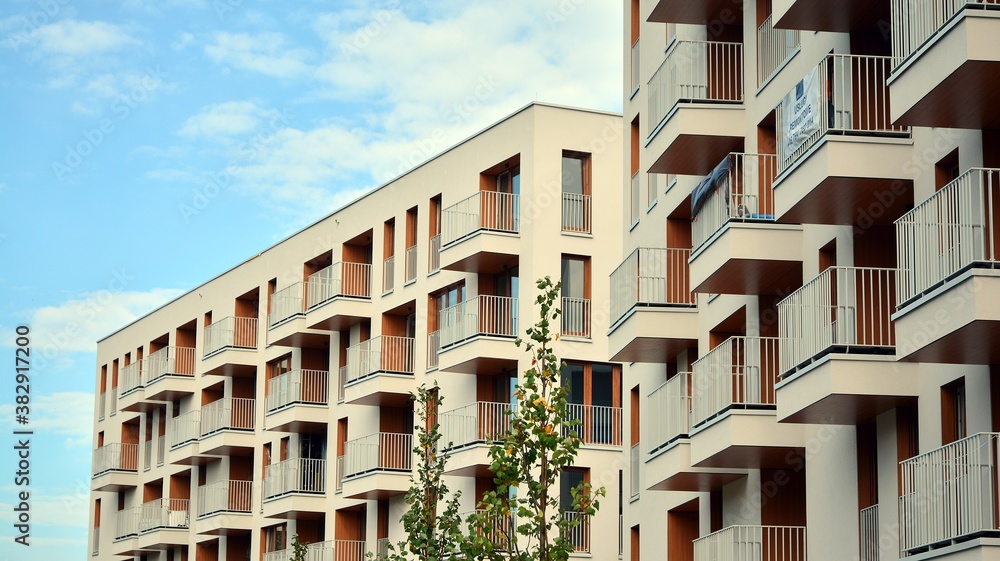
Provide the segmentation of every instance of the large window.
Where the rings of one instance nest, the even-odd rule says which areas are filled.
[[[585,443],[594,444],[621,445],[621,399],[620,376],[617,365],[594,363],[567,363],[562,374],[562,385],[569,385],[569,417],[581,421],[576,430],[579,436]]]
[[[576,256],[563,256],[561,264],[561,334],[566,335],[590,338],[590,267],[589,258]]]
[[[585,153],[569,151],[563,151],[562,162],[562,229],[565,231],[587,233],[591,233],[591,184],[590,155]]]

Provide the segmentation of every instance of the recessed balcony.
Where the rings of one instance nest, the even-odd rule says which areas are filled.
[[[735,559],[753,561],[807,561],[806,536],[806,528],[789,526],[760,526],[742,525],[731,526],[694,540],[694,561],[714,561],[724,559]]]
[[[519,233],[520,227],[520,194],[491,191],[480,191],[475,194],[443,210],[441,239],[440,266],[444,269],[476,273],[492,273],[517,265],[520,251]]]
[[[381,335],[347,348],[346,376],[343,392],[345,402],[349,403],[369,405],[400,406],[410,401],[410,394],[414,387],[414,338]]]
[[[253,530],[253,482],[244,480],[222,480],[197,487],[198,513],[195,523],[196,533],[210,535],[226,535],[234,533],[247,532]]]
[[[412,465],[412,434],[388,433],[377,433],[346,442],[343,459],[344,473],[341,483],[344,496],[348,498],[382,499],[406,493],[409,488]]]
[[[178,546],[188,544],[190,519],[189,500],[185,499],[165,498],[144,502],[139,509],[138,533],[136,545],[138,549],[149,550],[168,550]]]
[[[316,459],[294,458],[266,466],[263,484],[263,508],[265,516],[271,518],[319,518],[326,512],[327,472],[327,463],[325,459]]]
[[[449,454],[447,467],[449,475],[474,476],[493,476],[489,468],[491,463],[488,453],[490,443],[499,438],[506,432],[511,408],[509,403],[477,402],[440,414],[440,422],[443,448]]]
[[[270,378],[267,383],[268,391],[266,401],[267,408],[265,417],[266,429],[285,432],[310,432],[315,429],[323,427],[329,422],[329,372],[324,370],[298,369]]]
[[[173,464],[190,465],[198,464],[199,444],[198,444],[201,434],[201,410],[191,410],[170,420],[170,446],[168,454],[169,463]]]
[[[147,399],[158,401],[171,401],[193,394],[196,388],[195,375],[195,348],[168,346],[152,353],[144,359],[145,364],[143,374],[145,395]]]
[[[242,448],[253,448],[257,445],[254,433],[255,411],[255,400],[248,398],[225,398],[203,405],[201,409],[200,424],[199,453],[207,455],[230,455]]]
[[[306,323],[309,329],[334,331],[344,329],[369,318],[371,314],[372,273],[370,263],[338,262],[309,276],[306,289],[306,306],[307,312]]]
[[[204,332],[202,371],[206,375],[247,376],[253,374],[256,370],[258,355],[255,351],[258,346],[258,319],[251,317],[237,317],[229,316],[206,326]]]
[[[138,460],[138,443],[110,443],[95,449],[92,456],[93,475],[92,488],[97,491],[118,491],[130,488],[134,488],[137,484]]]
[[[517,362],[513,340],[518,334],[518,299],[509,297],[481,295],[439,311],[438,350],[438,364],[440,371],[472,373],[516,367]]]
[[[363,561],[368,558],[366,554],[366,542],[357,540],[329,540],[329,541],[313,543],[306,546],[307,553],[305,558],[310,561]],[[294,550],[290,548],[282,550],[263,553],[263,561],[291,561],[294,557]]]

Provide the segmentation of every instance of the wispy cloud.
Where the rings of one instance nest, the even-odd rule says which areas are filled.
[[[230,101],[203,108],[199,113],[187,119],[178,132],[182,136],[191,138],[204,137],[216,139],[247,135],[259,128],[265,121],[280,118],[280,111],[264,108],[251,101]]]
[[[81,57],[121,50],[126,47],[141,43],[121,26],[103,21],[81,21],[73,19],[67,19],[40,26],[23,37],[25,44],[36,49],[39,54],[57,56]]]
[[[287,38],[282,33],[264,32],[256,34],[242,33],[216,32],[209,43],[204,46],[205,53],[211,60],[217,63],[255,72],[268,76],[279,78],[298,77],[309,74],[311,70],[307,60],[310,55],[308,50],[286,46]]]
[[[31,428],[40,433],[64,437],[65,448],[89,448],[92,440],[91,430],[94,410],[94,394],[79,392],[57,392],[52,394],[32,396],[31,421]],[[12,428],[18,426],[14,424],[15,414],[15,404],[0,405],[0,418],[6,419]]]

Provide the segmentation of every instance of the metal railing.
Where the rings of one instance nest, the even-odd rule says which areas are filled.
[[[211,324],[205,327],[204,336],[204,358],[224,348],[244,348],[253,349],[257,348],[257,339],[258,319],[251,317],[237,317],[229,316]]]
[[[161,435],[156,438],[157,446],[157,467],[163,466],[165,462],[166,446],[166,439],[165,435]]]
[[[221,480],[198,487],[198,518],[223,512],[232,513],[250,513],[252,506],[252,494],[253,482],[242,480]]]
[[[640,495],[641,491],[641,466],[642,462],[641,457],[640,444],[638,443],[631,446],[630,453],[630,497],[634,499]]]
[[[986,531],[998,531],[998,460],[1000,433],[978,433],[899,463],[901,470],[902,495],[899,500],[900,526],[900,550],[910,556],[938,543],[952,543],[957,539]]]
[[[473,444],[490,442],[502,436],[507,430],[511,407],[510,403],[484,402],[477,402],[453,410],[441,413],[439,417],[443,444],[448,448],[458,448]]]
[[[190,516],[188,499],[163,498],[142,503],[138,529],[140,534],[146,532],[162,529],[184,529],[189,527]]]
[[[439,364],[440,340],[439,331],[434,331],[429,333],[428,332],[427,345],[427,368],[428,370],[437,368]]]
[[[201,434],[200,410],[193,410],[177,416],[171,420],[171,449],[175,448],[188,443],[198,441]]]
[[[346,442],[345,447],[344,462],[345,478],[373,471],[410,471],[412,456],[412,435],[397,433],[377,433]]]
[[[630,193],[630,226],[634,226],[639,222],[641,214],[641,201],[640,197],[641,189],[641,172],[637,172],[631,176]]]
[[[772,407],[776,404],[774,387],[779,367],[779,338],[735,336],[729,338],[692,364],[692,391],[693,395],[692,420],[693,427],[733,407]]]
[[[591,543],[590,515],[580,512],[563,512],[563,519],[569,521],[576,523],[569,530],[569,535],[567,537],[575,552],[586,553],[590,553]]]
[[[404,283],[408,283],[414,281],[417,275],[417,245],[413,245],[405,249],[404,256]]]
[[[611,296],[610,312],[614,322],[618,321],[636,305],[665,305],[694,306],[696,302],[695,295],[691,292],[688,260],[691,254],[691,249],[645,248],[637,248],[610,274]]]
[[[647,207],[651,207],[658,201],[659,185],[659,180],[660,174],[650,173],[646,173],[647,193]]]
[[[587,338],[591,338],[591,303],[590,299],[579,298],[561,297],[561,312],[560,316],[561,326],[561,334],[565,336],[570,336]]]
[[[879,517],[878,504],[860,510],[859,517],[859,528],[860,550],[859,561],[880,561],[879,526]]]
[[[806,527],[774,526],[731,526],[694,540],[694,561],[806,561]]]
[[[100,547],[100,526],[94,526],[92,529],[92,555],[95,556],[99,555]]]
[[[394,290],[394,256],[385,257],[383,264],[383,277],[382,290],[384,294]]]
[[[144,359],[145,363],[143,374],[144,385],[148,385],[165,376],[193,376],[195,364],[195,349],[191,347],[184,347],[168,346],[152,353]]]
[[[269,465],[265,467],[263,486],[264,499],[268,499],[291,493],[304,493],[321,494],[326,492],[326,459],[316,459],[293,458]]]
[[[105,417],[106,405],[107,397],[106,392],[101,392],[98,397],[97,412],[98,416],[98,420],[103,420]]]
[[[270,311],[268,315],[268,326],[272,327],[279,323],[306,312],[306,300],[305,295],[307,283],[303,282],[297,282],[273,293],[270,297]]]
[[[134,506],[117,511],[115,516],[114,539],[116,541],[131,537],[137,536],[139,532],[139,525],[142,507],[140,506]]]
[[[344,262],[338,262],[309,276],[307,280],[307,309],[311,309],[337,297],[344,296],[363,298],[371,298],[371,265],[366,263]]]
[[[148,471],[152,469],[153,449],[152,440],[148,440],[143,442],[143,471]]]
[[[376,544],[375,561],[389,561],[389,547],[388,549],[389,542],[389,538],[378,538]]]
[[[646,415],[650,444],[649,453],[654,453],[680,437],[685,437],[690,433],[692,409],[692,372],[681,372],[672,377],[650,393],[647,398]]]
[[[480,231],[493,231],[515,233],[519,232],[519,194],[490,191],[480,191],[475,194],[443,210],[442,215],[442,245],[446,246],[456,241]]]
[[[430,237],[428,251],[428,273],[434,272],[440,270],[441,233]]]
[[[768,80],[800,49],[800,30],[778,29],[773,27],[772,15],[769,15],[757,30],[757,86],[761,86]]]
[[[267,412],[272,412],[278,409],[294,404],[315,404],[324,405],[328,404],[328,386],[329,372],[324,370],[299,369],[290,371],[272,378],[268,380]]]
[[[366,549],[365,541],[345,540],[328,540],[330,541],[311,543],[306,546],[305,561],[364,561]],[[264,552],[263,561],[290,561],[294,553],[292,548],[269,552]]]
[[[741,43],[696,41],[675,41],[666,53],[664,60],[649,81],[647,93],[648,97],[651,133],[655,132],[659,123],[666,118],[677,104],[686,102],[743,103],[743,47]]]
[[[894,67],[901,64],[925,43],[935,38],[946,23],[967,8],[996,8],[997,0],[892,0],[891,11],[892,46]]]
[[[591,221],[592,213],[591,200],[591,196],[586,194],[568,193],[564,192],[562,195],[562,231],[585,233],[592,233]]]
[[[825,57],[815,70],[815,91],[811,94],[818,96],[818,108],[813,108],[818,114],[814,127],[802,127],[801,133],[791,138],[786,135],[784,120],[786,115],[793,115],[794,109],[784,106],[789,102],[802,101],[785,97],[776,109],[778,168],[779,175],[807,152],[827,134],[854,135],[886,134],[896,136],[909,134],[909,128],[892,124],[889,107],[889,89],[886,83],[890,72],[891,57],[862,55],[846,55],[836,54]],[[804,95],[809,96],[811,92],[805,91]],[[809,129],[814,130],[806,136]]]
[[[111,387],[109,399],[110,400],[109,415],[112,416],[116,415],[117,411],[118,391],[118,387]]]
[[[774,198],[772,186],[777,172],[777,159],[775,155],[731,153],[725,159],[727,171],[717,178],[709,193],[692,218],[692,244],[696,249],[709,240],[730,221],[763,221],[772,222],[776,220]]]
[[[958,177],[896,221],[899,305],[903,304],[927,291],[951,276],[978,262],[1000,262],[997,250],[1000,231],[996,223],[1000,216],[996,209],[1000,203],[1000,169],[973,168]]]
[[[879,268],[830,267],[778,303],[779,333],[781,341],[781,373],[787,373],[805,362],[837,348],[853,351],[864,349],[890,349],[895,346],[894,327],[890,317],[895,307],[896,270]]]
[[[336,492],[340,492],[343,490],[344,468],[345,470],[344,457],[345,456],[341,455],[336,457],[336,461],[335,488]]]
[[[622,411],[620,407],[602,406],[584,404],[568,403],[566,414],[566,421],[579,421],[578,425],[573,428],[563,426],[563,434],[576,433],[577,437],[585,444],[620,446],[622,429],[621,416]]]
[[[515,535],[514,518],[510,515],[505,515],[480,509],[472,511],[460,514],[462,532],[466,535],[478,537],[484,537],[490,541],[494,549],[500,551],[509,551],[511,537]],[[475,528],[469,528],[468,520],[472,515],[478,515],[481,521]]]
[[[134,391],[143,387],[142,372],[143,361],[141,359],[123,366],[120,371],[119,381],[119,388],[120,396],[123,397]]]
[[[92,459],[93,473],[95,477],[102,474],[114,471],[137,472],[138,456],[138,444],[134,443],[109,443],[94,450]]]
[[[225,430],[254,430],[255,400],[251,398],[223,398],[204,405],[201,409],[201,436],[204,437]]]
[[[351,346],[347,350],[347,384],[380,372],[403,374],[414,374],[414,349],[415,339],[411,337],[404,337],[381,335]]]
[[[640,53],[640,40],[638,37],[635,42],[632,44],[630,53],[631,53],[630,61],[631,65],[630,86],[630,93],[635,91],[639,88],[641,76]]]
[[[458,342],[480,335],[512,337],[517,335],[518,315],[518,299],[509,297],[480,295],[439,311],[439,339],[441,347],[445,348]]]
[[[345,387],[347,382],[348,370],[348,366],[345,365],[339,368],[338,381],[338,403],[343,403],[345,399]]]

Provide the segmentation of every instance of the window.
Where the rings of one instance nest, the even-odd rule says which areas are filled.
[[[417,206],[407,210],[406,217],[405,243],[406,247],[404,258],[404,282],[408,283],[414,281],[416,277],[417,261],[417,244],[418,212]]]
[[[560,508],[565,512],[575,512],[573,501],[572,490],[580,488],[578,487],[588,480],[588,470],[580,468],[565,468],[560,475]]]
[[[567,363],[562,374],[562,385],[569,385],[569,418],[579,420],[581,424],[574,429],[585,444],[621,445],[621,391],[619,367],[610,364],[590,363]]]
[[[571,151],[563,151],[562,162],[562,196],[563,200],[562,215],[562,231],[587,233],[591,233],[591,185],[590,154]]]
[[[590,262],[588,257],[572,256],[563,256],[561,263],[561,333],[565,335],[590,338]]]
[[[286,548],[285,524],[269,527],[264,530],[265,534],[265,551],[267,552],[280,551]]]
[[[942,443],[947,444],[965,438],[967,434],[966,399],[966,391],[965,382],[963,377],[943,387],[941,391],[942,435]]]

